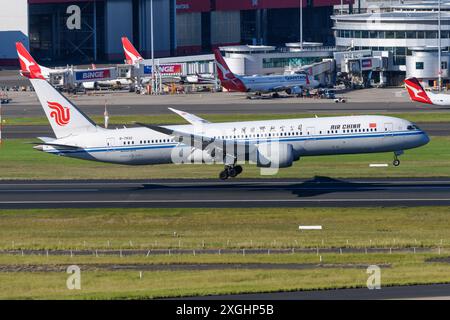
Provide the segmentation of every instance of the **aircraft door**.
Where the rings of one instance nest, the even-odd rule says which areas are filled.
[[[391,123],[385,123],[384,126],[385,135],[388,136],[394,135],[393,134],[393,124]]]
[[[115,138],[107,138],[106,141],[107,150],[110,151],[112,151],[113,146],[114,148],[115,142]]]
[[[309,136],[314,136],[315,134],[315,127],[308,127],[306,130],[306,135]]]

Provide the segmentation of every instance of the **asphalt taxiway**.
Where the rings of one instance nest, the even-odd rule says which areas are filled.
[[[265,293],[226,295],[209,296],[197,297],[189,297],[183,299],[192,300],[281,300],[354,300],[409,299],[422,299],[445,300],[450,300],[450,284],[432,284],[428,285],[400,286],[381,287],[380,289],[374,289],[370,290],[366,288],[324,290]]]
[[[68,208],[134,207],[163,208],[185,207],[196,208],[204,207],[215,208],[250,207],[341,207],[388,206],[418,206],[441,205],[450,206],[450,180],[434,178],[426,179],[415,179],[411,178],[380,180],[371,179],[343,180],[336,180],[324,177],[317,177],[310,180],[276,179],[238,179],[223,181],[213,179],[197,180],[184,179],[176,180],[123,181],[15,181],[0,181],[0,208]]]

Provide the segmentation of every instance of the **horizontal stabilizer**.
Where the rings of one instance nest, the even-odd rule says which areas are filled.
[[[51,143],[51,142],[56,140],[55,138],[49,137],[38,137],[36,138],[44,142],[45,143]]]
[[[33,143],[30,144],[34,144],[37,146],[34,148],[39,149],[39,146],[49,146],[58,149],[62,148],[63,149],[79,150],[83,149],[81,147],[68,145],[63,144],[51,143],[31,142]]]

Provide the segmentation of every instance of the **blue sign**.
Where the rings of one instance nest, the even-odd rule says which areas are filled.
[[[144,65],[144,74],[151,74],[152,72],[152,66],[150,65]]]
[[[104,69],[100,70],[93,69],[95,70],[80,71],[76,71],[75,73],[75,77],[76,81],[89,81],[103,79],[107,79],[111,77],[111,73],[109,69]]]

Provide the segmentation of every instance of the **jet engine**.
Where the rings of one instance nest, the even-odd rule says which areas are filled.
[[[256,163],[258,167],[262,167],[281,168],[288,167],[292,166],[294,160],[298,160],[299,157],[295,155],[292,144],[280,143],[267,143],[265,144],[259,144],[256,154]]]
[[[295,87],[288,88],[284,91],[289,95],[294,94],[294,95],[298,95],[302,93],[302,88],[298,86],[293,86]]]

